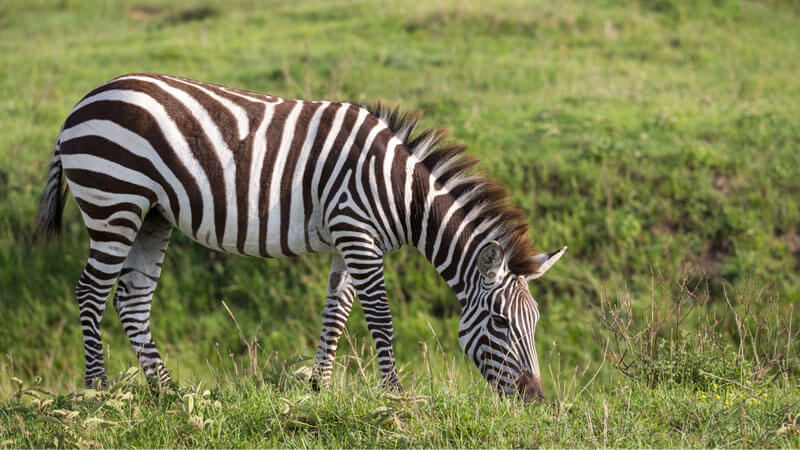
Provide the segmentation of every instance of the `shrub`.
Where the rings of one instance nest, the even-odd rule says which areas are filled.
[[[731,298],[725,290],[722,299],[711,298],[707,285],[695,282],[698,278],[686,271],[675,289],[664,279],[655,284],[655,274],[650,305],[645,311],[637,311],[630,296],[625,294],[614,300],[603,298],[598,311],[600,322],[610,336],[611,345],[607,357],[615,368],[628,377],[642,380],[650,387],[665,383],[676,383],[698,389],[705,389],[717,383],[759,384],[796,374],[800,368],[797,339],[800,332],[792,323],[794,304],[783,304],[776,298],[764,299],[763,290],[754,294],[746,290]]]

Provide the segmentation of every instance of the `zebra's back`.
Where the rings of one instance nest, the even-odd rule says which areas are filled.
[[[279,98],[165,75],[133,74],[117,78],[89,93],[71,112],[58,139],[67,181],[91,230],[124,234],[138,225],[131,216],[142,216],[156,206],[171,224],[205,246],[233,253],[269,257],[331,251],[325,220],[326,205],[346,187],[343,170],[354,148],[362,148],[369,130],[382,125],[361,107],[345,103],[306,101]],[[129,204],[101,220],[104,208],[113,202]]]

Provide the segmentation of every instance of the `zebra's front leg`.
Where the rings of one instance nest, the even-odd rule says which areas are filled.
[[[359,248],[359,245],[352,245],[347,247],[347,251],[343,252],[343,256],[365,316],[367,326],[373,339],[384,384],[387,388],[399,390],[403,389],[398,376],[393,349],[394,330],[384,283],[382,254],[373,248],[368,255],[365,248]]]
[[[317,390],[328,385],[330,380],[336,351],[339,340],[345,328],[352,306],[355,295],[355,290],[343,259],[338,255],[334,255],[329,277],[328,291],[322,317],[322,329],[319,343],[316,353],[312,377],[312,388]]]

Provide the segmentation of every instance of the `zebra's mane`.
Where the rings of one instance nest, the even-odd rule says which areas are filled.
[[[399,107],[392,108],[380,103],[365,105],[369,112],[384,121],[395,136],[404,142],[405,146],[436,178],[440,185],[449,187],[452,194],[464,204],[464,215],[476,215],[475,225],[494,219],[497,224],[488,238],[498,241],[505,250],[509,270],[518,275],[530,275],[536,272],[537,267],[533,260],[534,248],[527,234],[527,226],[523,212],[511,205],[507,191],[494,179],[483,177],[471,169],[479,161],[475,158],[465,154],[467,146],[446,140],[448,134],[446,130],[433,128],[425,129],[412,136],[421,114],[400,111]]]

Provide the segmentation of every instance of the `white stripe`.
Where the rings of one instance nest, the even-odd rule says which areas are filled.
[[[384,186],[386,190],[389,203],[387,206],[391,213],[393,223],[397,229],[398,236],[396,236],[396,244],[399,248],[401,242],[407,242],[408,240],[403,229],[404,227],[400,219],[396,205],[395,196],[392,181],[393,175],[398,176],[401,174],[393,174],[392,169],[395,155],[398,148],[399,140],[394,140],[390,139],[387,145],[383,168]],[[406,174],[406,178],[411,178],[409,174]]]
[[[78,169],[101,173],[126,182],[136,184],[154,192],[157,198],[157,201],[163,205],[165,209],[169,209],[170,203],[165,191],[159,184],[144,174],[112,161],[92,155],[84,154],[76,154],[72,155],[65,155],[61,158],[64,169]]]
[[[303,145],[298,156],[297,162],[292,179],[291,192],[291,198],[289,220],[289,236],[288,241],[290,250],[295,254],[305,253],[305,234],[308,231],[304,222],[304,213],[303,194],[308,187],[303,185],[303,176],[306,170],[310,170],[307,166],[309,154],[316,138],[317,133],[322,114],[330,104],[329,102],[323,102],[316,110],[310,121],[309,128]],[[293,248],[292,244],[296,244]]]
[[[400,248],[395,235],[392,234],[390,225],[385,212],[385,208],[393,209],[393,199],[391,196],[387,197],[388,204],[382,205],[379,193],[385,186],[379,186],[376,179],[376,175],[375,162],[377,158],[373,156],[370,158],[369,179],[371,194],[376,201],[376,208],[378,212],[380,223],[379,227],[384,243],[389,246],[386,250]],[[367,202],[368,208],[371,203]],[[359,187],[363,184],[360,182]]]
[[[322,149],[319,154],[315,166],[311,184],[308,188],[311,189],[312,207],[312,222],[307,226],[312,227],[315,222],[321,222],[323,217],[327,217],[327,214],[319,210],[320,196],[318,196],[320,179],[325,160],[327,159],[327,155],[342,127],[346,112],[349,108],[349,104],[340,104],[339,108],[336,113],[332,124]],[[318,235],[309,232],[309,237],[311,242],[312,248],[318,248],[324,246]]]
[[[246,111],[242,107],[204,87],[198,83],[193,82],[175,77],[166,76],[171,80],[187,85],[192,86],[214,99],[224,106],[235,118],[237,123],[239,139],[242,140],[249,134],[249,118]]]
[[[221,89],[228,93],[228,94],[236,96],[254,103],[279,103],[284,101],[285,99],[279,97],[275,97],[267,94],[256,93],[252,92],[245,92],[224,86],[217,86]]]
[[[379,237],[383,243],[393,246],[388,234],[386,218],[380,210],[380,201],[378,187],[374,177],[374,155],[370,154],[369,150],[377,134],[381,130],[377,127],[373,127],[366,138],[364,147],[357,150],[359,154],[355,172],[357,193],[368,211],[368,216],[378,227],[378,231]],[[370,160],[370,165],[369,169],[368,180],[362,180],[363,166],[369,156]],[[380,218],[375,214],[369,200],[376,197],[378,206]],[[360,130],[361,122],[352,130],[351,137],[353,141]],[[369,195],[365,192],[364,187],[368,182],[370,186],[370,191]],[[349,151],[351,144],[351,140],[347,140],[350,145],[344,147]],[[379,219],[382,219],[380,224],[377,223]],[[365,119],[367,111],[361,110],[365,112]]]
[[[260,179],[266,152],[266,132],[273,116],[277,105],[281,103],[281,100],[275,103],[264,103],[264,114],[263,119],[256,132],[253,142],[251,152],[251,162],[249,182],[248,207],[248,216],[246,237],[244,247],[244,253],[250,255],[259,256],[259,225],[260,221],[259,202],[261,191]]]
[[[328,195],[336,182],[343,165],[347,159],[347,155],[351,147],[359,129],[366,117],[367,111],[363,108],[358,111],[358,115],[354,125],[350,131],[350,135],[342,148],[337,150],[341,152],[338,158],[335,166],[326,184],[320,200],[323,201],[329,200]],[[354,176],[358,177],[359,173],[355,173]]]
[[[136,205],[141,209],[143,214],[146,212],[150,205],[149,200],[145,197],[133,194],[125,194],[115,193],[111,198],[107,192],[97,189],[81,185],[73,181],[68,181],[70,191],[75,197],[83,199],[97,206],[105,206],[116,205],[122,203],[131,203]]]
[[[292,108],[282,128],[281,139],[269,183],[269,194],[267,218],[266,239],[266,243],[267,253],[272,256],[279,255],[283,255],[280,243],[281,241],[281,219],[280,206],[281,182],[288,154],[291,149],[291,145],[295,131],[296,123],[302,108],[303,102],[297,102]]]
[[[86,228],[104,232],[108,232],[123,236],[131,236],[139,230],[132,230],[130,227],[122,225],[114,226],[109,224],[110,219],[115,218],[121,218],[125,215],[116,215],[111,217],[98,220],[99,219],[94,219],[84,214],[83,218]],[[112,246],[110,241],[107,249],[107,253],[117,256],[125,257],[128,255],[129,247],[125,246],[124,248],[120,247],[118,243]],[[141,219],[137,217],[131,218],[132,222],[139,227],[141,227]]]
[[[414,244],[412,241],[413,237],[411,218],[413,198],[412,186],[413,182],[413,175],[417,164],[419,161],[409,150],[406,165],[406,172],[404,189],[406,213],[406,226],[408,233],[406,240],[408,242]],[[398,145],[405,145],[401,142],[395,143],[395,152]],[[397,140],[395,137],[390,142]]]

